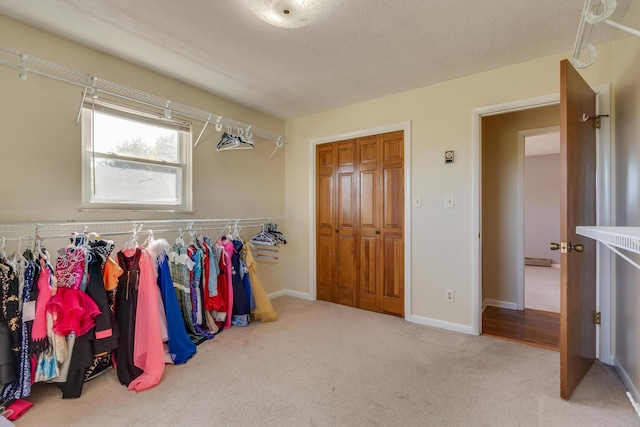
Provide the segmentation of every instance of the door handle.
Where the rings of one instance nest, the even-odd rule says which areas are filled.
[[[339,231],[340,230],[336,228],[335,231],[335,233],[338,233]]]
[[[376,230],[375,234],[379,235],[380,233],[380,231],[378,230]]]
[[[561,242],[560,244],[554,242],[550,243],[550,250],[556,250],[560,249],[562,253],[565,253],[574,251],[579,252],[583,252],[583,244],[577,244],[575,245],[570,242],[570,243]]]
[[[569,243],[568,247],[570,252],[574,250],[577,252],[583,252],[583,244],[578,244],[574,245],[571,243]]]

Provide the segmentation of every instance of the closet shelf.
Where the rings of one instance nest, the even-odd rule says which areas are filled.
[[[620,249],[638,254],[640,254],[640,227],[592,226],[577,226],[576,233],[583,236],[591,238],[601,243],[640,270],[640,265],[618,250]]]
[[[285,137],[283,135],[191,106],[187,105],[95,76],[84,73],[55,63],[4,47],[0,47],[0,64],[18,70],[20,79],[26,79],[29,73],[40,75],[84,88],[83,102],[85,96],[96,97],[102,93],[158,109],[168,116],[175,113],[204,123],[204,126],[194,145],[196,147],[207,125],[215,125],[217,131],[221,131],[225,127],[237,128],[256,136],[276,143],[276,150],[283,146]]]

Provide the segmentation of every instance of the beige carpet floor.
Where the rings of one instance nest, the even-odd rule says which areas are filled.
[[[560,268],[533,266],[525,266],[525,308],[541,310],[560,313]]]
[[[36,405],[16,423],[19,427],[34,426],[634,426],[640,422],[625,395],[625,390],[614,369],[596,363],[568,402],[559,398],[559,353],[482,336],[470,336],[409,323],[399,318],[317,301],[312,302],[289,297],[282,297],[272,301],[281,318],[275,323],[253,323],[247,328],[234,327],[198,347],[198,353],[185,365],[167,367],[161,383],[152,389],[139,393],[129,391],[119,383],[113,370],[85,384],[83,395],[77,400],[63,400],[54,385],[37,384],[30,399]]]

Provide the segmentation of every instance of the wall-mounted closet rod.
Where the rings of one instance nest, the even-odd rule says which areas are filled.
[[[174,113],[202,122],[206,125],[210,123],[242,129],[248,129],[255,136],[276,142],[284,140],[284,135],[254,126],[249,124],[177,102],[133,88],[84,73],[38,58],[6,48],[0,46],[0,64],[18,70],[20,79],[26,79],[29,72],[85,88],[88,96],[98,96],[99,92],[144,105],[159,109],[166,117]],[[201,132],[195,145],[197,145],[203,132]]]
[[[219,231],[227,229],[234,224],[229,224],[224,226],[208,227],[200,227],[192,229],[173,228],[169,229],[164,229],[144,228],[139,231],[140,235],[150,231],[154,233],[194,232],[198,233],[215,230]],[[24,235],[26,236],[8,237],[0,236],[0,242],[9,241],[21,241],[26,243],[35,239],[34,235]],[[68,234],[59,234],[55,235],[39,234],[36,236],[42,241],[58,239],[73,238],[72,234],[66,233]],[[97,233],[100,238],[106,237],[123,236],[130,235],[132,231],[123,231],[119,232],[115,232]],[[245,225],[239,227],[243,229],[261,227],[262,224],[256,224],[252,225]],[[76,237],[81,237],[83,233],[79,233]]]
[[[578,32],[574,43],[572,60],[573,64],[576,68],[585,68],[591,65],[595,60],[597,56],[597,52],[594,46],[589,40],[593,26],[600,23],[603,23],[637,36],[640,36],[640,31],[618,23],[608,19],[616,9],[617,4],[616,0],[585,0],[578,28]],[[579,58],[583,50],[586,54],[586,58],[584,61]],[[598,11],[602,5],[602,11]]]
[[[40,222],[8,222],[0,223],[0,233],[16,233],[34,231],[38,234],[45,232],[52,232],[56,231],[65,232],[82,232],[83,230],[106,233],[110,230],[124,230],[125,228],[142,227],[146,230],[156,228],[176,228],[186,230],[197,230],[198,228],[213,227],[227,227],[236,225],[242,227],[260,226],[266,223],[271,222],[278,224],[285,219],[283,216],[272,216],[270,217],[246,218],[216,219],[199,219],[137,220],[109,221],[96,221]]]

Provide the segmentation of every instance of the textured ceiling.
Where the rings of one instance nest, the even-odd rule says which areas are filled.
[[[308,26],[296,29],[277,28],[264,23],[251,12],[246,0],[186,0],[180,1],[128,0],[0,0],[0,13],[189,83],[223,97],[282,119],[287,119],[404,91],[572,49],[584,0],[449,0],[327,0],[319,18]],[[597,43],[614,38],[616,30],[601,24],[593,29],[591,40]],[[624,16],[631,0],[619,0],[614,18]],[[52,62],[58,62],[57,58],[43,57]]]

